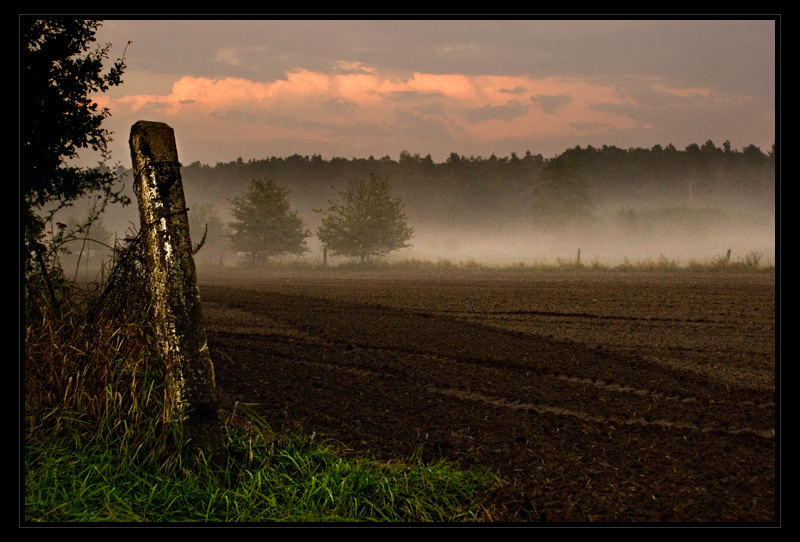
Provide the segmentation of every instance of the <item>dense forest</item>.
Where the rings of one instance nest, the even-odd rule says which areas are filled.
[[[727,140],[719,148],[711,140],[679,150],[672,145],[625,149],[613,146],[571,148],[550,159],[530,152],[502,157],[463,156],[454,152],[442,163],[403,150],[396,161],[390,157],[349,158],[294,155],[218,163],[212,166],[196,162],[182,166],[184,187],[190,208],[201,209],[209,227],[210,246],[205,259],[218,257],[209,253],[224,249],[224,226],[230,219],[230,199],[243,194],[253,179],[270,179],[289,190],[291,204],[314,232],[319,225],[319,215],[313,211],[324,207],[335,191],[372,175],[389,179],[395,194],[404,202],[410,225],[416,229],[413,255],[481,258],[477,237],[501,250],[492,237],[521,239],[508,258],[551,258],[565,245],[597,246],[598,257],[637,257],[632,247],[638,243],[651,247],[649,257],[667,253],[680,257],[697,253],[682,250],[695,232],[715,237],[715,231],[726,228],[730,236],[709,240],[721,249],[733,234],[734,226],[766,234],[766,239],[749,242],[753,249],[774,251],[776,192],[775,145],[766,153],[753,144],[736,151]],[[130,187],[130,172],[123,172],[124,183]],[[588,231],[605,235],[588,240]],[[549,245],[532,247],[532,238]],[[632,236],[620,241],[612,233]],[[627,255],[619,251],[631,246]]]

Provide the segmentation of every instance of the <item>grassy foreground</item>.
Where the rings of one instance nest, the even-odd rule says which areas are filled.
[[[51,310],[32,288],[26,295],[24,429],[24,501],[19,522],[29,525],[44,522],[427,522],[492,521],[485,496],[498,488],[498,481],[491,472],[480,469],[462,471],[449,462],[424,463],[419,452],[408,459],[382,462],[368,456],[353,456],[338,443],[300,434],[277,433],[242,404],[220,411],[224,447],[209,460],[190,453],[173,425],[163,421],[164,373],[157,355],[148,304],[143,293],[144,270],[139,265],[117,266],[104,285],[91,292],[67,291],[58,310]]]
[[[443,462],[427,465],[414,458],[404,463],[381,463],[365,458],[347,458],[335,444],[320,442],[298,435],[279,438],[261,433],[229,432],[225,459],[217,464],[200,460],[189,463],[179,454],[154,454],[152,450],[120,448],[121,443],[80,430],[60,431],[35,431],[26,435],[25,472],[25,522],[367,522],[478,521],[488,519],[478,500],[481,494],[491,487],[494,480],[488,472],[462,472]]]

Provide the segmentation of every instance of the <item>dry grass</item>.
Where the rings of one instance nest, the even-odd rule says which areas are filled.
[[[126,249],[119,253],[117,264],[104,284],[71,284],[56,312],[39,305],[34,317],[26,320],[25,339],[25,420],[29,428],[42,423],[89,423],[100,425],[112,420],[121,427],[133,428],[148,423],[154,409],[159,409],[163,399],[160,389],[160,368],[154,361],[155,344],[149,321],[149,303],[145,288],[147,278],[141,258],[141,244],[134,238]]]

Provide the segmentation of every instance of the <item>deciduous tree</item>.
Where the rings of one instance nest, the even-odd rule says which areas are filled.
[[[230,237],[233,249],[250,254],[252,265],[264,264],[268,258],[288,254],[302,254],[308,250],[305,239],[312,235],[296,212],[292,210],[288,198],[289,190],[278,186],[270,179],[254,179],[248,191],[244,196],[228,199],[233,205],[231,210],[235,221],[228,224],[232,230]]]
[[[101,126],[110,113],[107,108],[100,108],[91,95],[121,84],[125,66],[123,60],[117,60],[108,72],[104,72],[103,63],[107,59],[110,46],[92,48],[100,21],[61,19],[46,20],[24,17],[20,21],[20,144],[22,213],[26,290],[42,292],[53,308],[58,304],[56,286],[62,274],[55,255],[53,239],[47,240],[46,226],[56,212],[91,193],[101,193],[104,202],[113,201],[129,202],[115,186],[118,178],[112,169],[79,167],[73,162],[84,149],[100,153],[101,166],[110,158],[107,145],[112,135]]]
[[[410,246],[408,242],[413,237],[413,228],[408,227],[403,204],[400,199],[393,196],[392,188],[387,179],[372,175],[368,181],[362,180],[352,184],[348,190],[338,191],[339,201],[329,201],[328,210],[316,210],[324,215],[321,225],[318,230],[318,235],[324,246],[335,254],[351,257],[359,257],[362,263],[372,258],[384,256],[390,252]]]

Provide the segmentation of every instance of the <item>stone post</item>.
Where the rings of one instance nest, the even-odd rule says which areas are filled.
[[[166,371],[165,423],[179,423],[183,438],[189,440],[189,446],[208,455],[221,447],[217,394],[214,371],[207,345],[191,244],[188,219],[173,128],[163,123],[140,121],[133,125],[129,139],[134,173],[134,190],[138,199],[142,233],[145,237],[150,291],[159,352]]]

